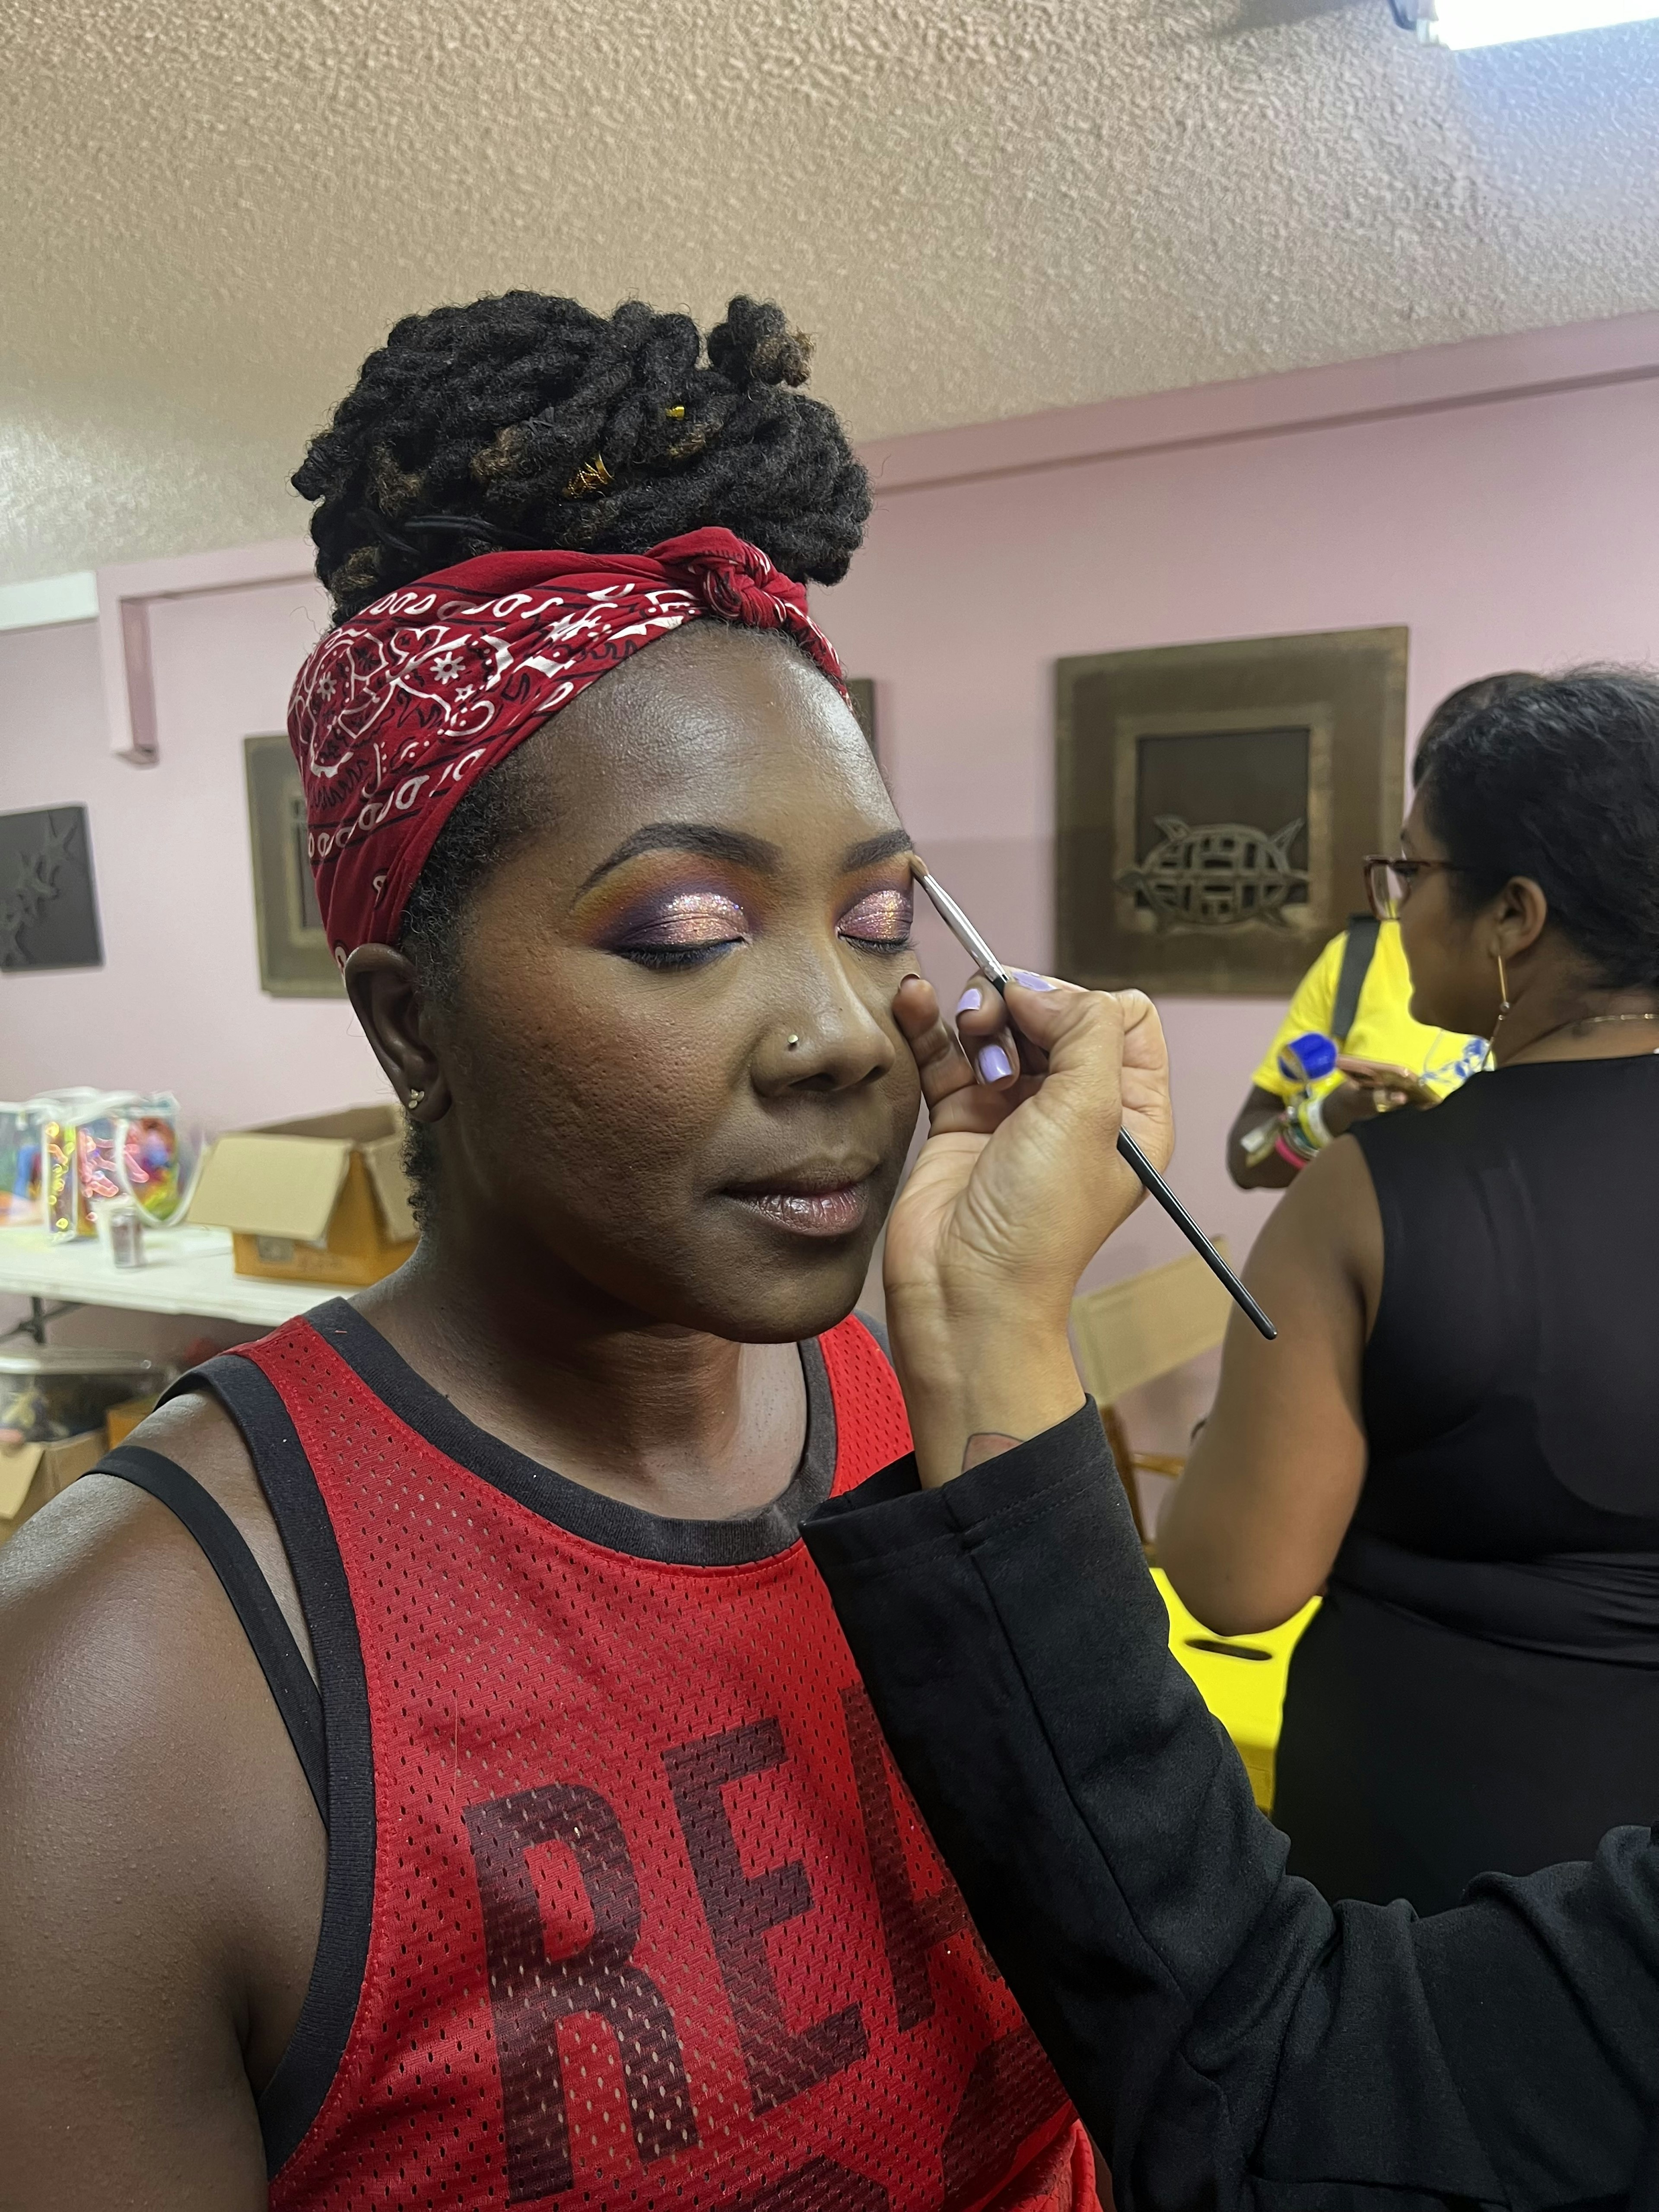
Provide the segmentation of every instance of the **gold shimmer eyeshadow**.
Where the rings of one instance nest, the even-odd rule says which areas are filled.
[[[633,896],[600,927],[600,939],[609,946],[689,946],[724,942],[750,933],[750,921],[741,904],[726,892],[704,887],[658,891]]]
[[[897,944],[908,937],[913,922],[913,895],[908,888],[890,887],[866,893],[843,917],[840,925],[841,934],[873,944]]]

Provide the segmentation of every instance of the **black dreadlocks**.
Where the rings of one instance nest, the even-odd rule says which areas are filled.
[[[803,394],[811,344],[774,305],[737,296],[706,343],[691,319],[629,301],[607,319],[565,299],[516,291],[402,319],[374,354],[291,480],[303,496],[320,501],[312,522],[319,574],[341,620],[398,584],[506,544],[629,553],[695,528],[722,525],[759,546],[792,579],[833,583],[843,576],[871,510],[867,480],[831,410]]]

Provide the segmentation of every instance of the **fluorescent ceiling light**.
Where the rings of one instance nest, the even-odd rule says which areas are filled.
[[[1420,39],[1456,49],[1467,49],[1648,20],[1659,15],[1659,0],[1418,0],[1418,5],[1395,6],[1397,21],[1414,26]]]

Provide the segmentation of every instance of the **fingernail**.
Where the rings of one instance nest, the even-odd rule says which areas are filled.
[[[1032,972],[1016,969],[1010,971],[1014,980],[1024,987],[1034,991],[1045,992],[1052,991],[1055,987],[1048,978]]]
[[[1006,1079],[1014,1073],[1009,1057],[1000,1045],[993,1043],[981,1048],[977,1055],[976,1065],[981,1081],[988,1085]]]
[[[956,1012],[959,1015],[969,1011],[977,1010],[982,1003],[982,995],[978,987],[970,987],[964,991],[957,1005]]]

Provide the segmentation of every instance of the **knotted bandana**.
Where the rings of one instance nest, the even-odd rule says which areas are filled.
[[[590,684],[650,642],[701,617],[790,634],[839,687],[843,678],[834,650],[807,615],[805,590],[780,573],[761,550],[723,528],[707,528],[663,542],[641,556],[606,556],[562,550],[492,553],[432,574],[384,596],[326,634],[299,672],[287,721],[307,799],[309,852],[325,927],[337,961],[364,942],[392,942],[415,881],[448,814],[471,785]]]

